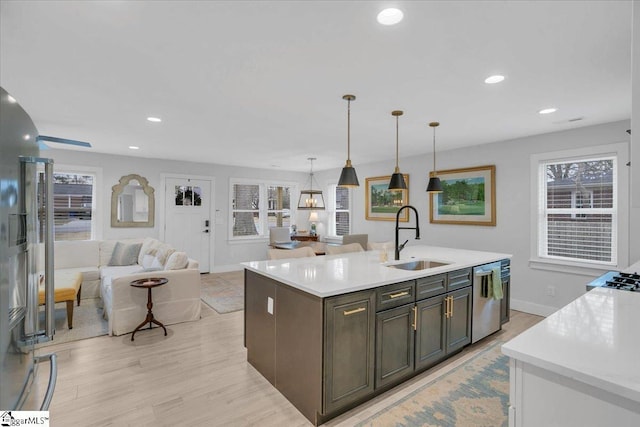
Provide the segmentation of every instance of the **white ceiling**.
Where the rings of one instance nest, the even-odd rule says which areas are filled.
[[[105,1],[1,1],[0,84],[17,99],[32,116],[41,134],[92,142],[94,152],[304,171],[308,170],[307,156],[317,157],[314,170],[342,167],[346,158],[346,92],[357,95],[351,106],[351,155],[354,165],[387,159],[393,166],[396,121],[389,113],[397,108],[406,111],[400,119],[400,157],[432,153],[432,132],[427,122],[441,121],[437,134],[438,151],[625,119],[631,116],[631,1]],[[403,9],[406,18],[394,27],[377,25],[376,14],[389,4]],[[507,77],[502,84],[485,85],[484,78],[497,72]],[[536,111],[552,105],[559,111],[543,117]],[[146,116],[162,117],[162,124],[146,122]],[[128,150],[129,145],[141,146],[139,151]]]

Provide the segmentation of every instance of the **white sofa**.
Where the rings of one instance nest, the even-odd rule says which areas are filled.
[[[153,240],[157,246],[162,243],[154,239],[127,239],[121,240],[87,241],[63,241],[54,243],[54,267],[56,271],[60,270],[78,272],[82,274],[81,298],[102,298],[105,316],[109,323],[109,334],[120,335],[132,332],[146,317],[147,291],[129,285],[133,280],[152,277],[163,277],[168,279],[168,284],[152,289],[154,317],[166,325],[200,319],[200,275],[197,261],[188,259],[184,268],[164,270],[164,265],[155,264],[156,269],[152,271],[139,264],[111,266],[110,261],[117,243],[129,244],[146,242]]]

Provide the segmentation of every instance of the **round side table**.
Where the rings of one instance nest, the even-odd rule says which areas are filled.
[[[131,341],[134,341],[134,336],[136,332],[142,328],[145,324],[149,323],[149,329],[151,329],[153,323],[154,323],[163,328],[165,337],[167,335],[167,331],[164,325],[155,318],[152,312],[153,303],[152,300],[152,288],[164,285],[164,284],[168,283],[168,279],[164,278],[147,278],[143,279],[140,279],[130,282],[131,287],[144,288],[148,290],[147,312],[146,319],[135,328],[131,337]]]

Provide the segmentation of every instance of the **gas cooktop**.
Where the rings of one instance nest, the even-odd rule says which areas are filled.
[[[631,273],[627,273],[612,271],[610,271],[594,280],[587,285],[587,291],[596,287],[600,287],[623,290],[635,292],[640,292],[640,276],[637,272]]]

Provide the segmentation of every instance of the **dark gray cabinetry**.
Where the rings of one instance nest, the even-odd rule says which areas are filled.
[[[447,355],[460,349],[471,342],[471,320],[472,306],[471,287],[464,288],[447,293],[448,305],[448,313],[446,317],[446,343]]]
[[[376,389],[397,382],[419,370],[432,366],[471,342],[471,269],[462,269],[457,271],[386,286],[377,290],[376,339]],[[415,283],[416,301],[391,309],[379,310],[385,306],[380,302],[381,295],[396,296],[388,301],[389,305],[394,304],[393,300],[403,298],[413,294],[412,287]]]
[[[415,305],[411,303],[397,308],[387,310],[376,314],[376,387],[384,386],[414,373],[414,337]]]
[[[501,317],[501,324],[507,323],[510,319],[510,260],[501,260],[501,276],[503,292],[503,298],[501,301],[500,311]]]
[[[418,325],[416,337],[416,357],[415,362],[416,370],[424,369],[434,365],[446,357],[446,336],[445,295],[440,295],[420,301],[416,304],[417,309]]]
[[[375,297],[375,291],[363,291],[325,299],[324,370],[324,413],[327,414],[337,410],[373,393],[374,385]]]

